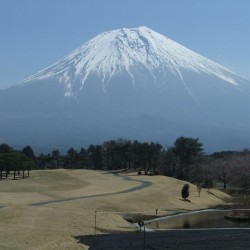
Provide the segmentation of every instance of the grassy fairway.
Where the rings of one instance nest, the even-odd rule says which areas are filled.
[[[47,170],[45,171],[32,171],[30,178],[17,180],[18,181],[8,180],[0,181],[0,249],[88,249],[77,243],[71,236],[94,234],[94,215],[97,210],[97,233],[113,231],[134,231],[133,226],[123,219],[123,214],[136,214],[140,213],[148,215],[154,215],[156,207],[158,210],[158,215],[165,215],[180,211],[201,209],[223,203],[229,196],[216,190],[209,190],[216,195],[207,194],[206,190],[202,190],[200,198],[194,185],[190,185],[190,197],[191,203],[181,201],[181,189],[184,182],[175,179],[162,176],[138,176],[134,173],[123,174],[120,176],[116,176],[110,173],[87,170]],[[136,190],[136,187],[142,187],[142,180],[152,184],[144,188]],[[135,181],[129,180],[121,176],[129,177]],[[134,188],[131,192],[128,191]]]

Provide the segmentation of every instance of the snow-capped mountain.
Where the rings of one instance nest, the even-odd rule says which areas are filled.
[[[218,64],[192,51],[164,36],[146,27],[140,27],[131,29],[120,29],[102,33],[85,43],[65,57],[49,67],[26,79],[13,87],[0,91],[0,105],[6,107],[0,111],[1,116],[0,129],[0,141],[36,144],[44,145],[49,144],[53,147],[63,147],[100,142],[106,139],[121,137],[131,139],[152,140],[167,144],[172,142],[176,137],[182,135],[199,137],[206,144],[215,149],[228,149],[238,147],[246,147],[249,142],[244,135],[248,130],[250,120],[245,113],[250,102],[250,85],[248,80]],[[212,140],[219,138],[218,142]]]
[[[164,89],[170,80],[172,75],[182,80],[186,88],[185,81],[182,71],[187,70],[199,74],[204,73],[215,76],[232,84],[237,85],[237,75],[218,64],[190,50],[162,35],[146,27],[141,27],[133,29],[121,29],[103,33],[87,42],[64,58],[51,66],[24,80],[22,84],[44,79],[55,78],[64,84],[66,89],[65,94],[67,96],[74,95],[73,89],[74,82],[80,83],[79,89],[83,88],[86,81],[92,74],[96,74],[101,79],[103,92],[105,92],[110,80],[115,76],[125,72],[131,79],[136,89],[136,72],[144,74],[146,73],[152,77],[157,87]]]

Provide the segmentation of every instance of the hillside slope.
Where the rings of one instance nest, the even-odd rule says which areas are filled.
[[[228,199],[229,196],[221,192],[215,190],[211,190],[217,196],[209,195],[204,189],[201,193],[201,197],[198,197],[196,187],[191,185],[190,196],[191,203],[181,201],[181,189],[184,182],[171,178],[160,176],[138,176],[134,173],[124,174],[120,176],[116,176],[110,173],[87,170],[48,170],[44,171],[32,171],[30,178],[17,181],[1,181],[0,197],[1,197],[0,209],[1,213],[0,220],[0,249],[17,249],[21,250],[32,249],[86,249],[78,245],[71,237],[79,235],[90,235],[95,233],[94,227],[95,211],[97,211],[97,233],[117,231],[134,231],[135,229],[132,225],[123,219],[124,214],[137,214],[154,215],[156,207],[160,216],[186,210],[193,210],[205,208],[223,203],[224,199]],[[141,186],[144,181],[152,184],[148,186],[138,190],[127,192],[123,192]],[[128,176],[132,181],[127,179]]]

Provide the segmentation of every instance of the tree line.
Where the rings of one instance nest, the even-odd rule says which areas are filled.
[[[21,151],[15,150],[7,144],[0,144],[0,180],[4,179],[3,178],[7,179],[12,172],[13,176],[14,181],[18,176],[22,176],[22,178],[25,178],[25,172],[27,172],[27,177],[29,177],[30,170],[35,168],[35,156],[33,151],[31,147],[29,146],[24,147]]]
[[[121,139],[105,141],[102,145],[91,145],[86,148],[75,149],[71,147],[63,154],[57,149],[52,150],[50,154],[40,154],[36,156],[30,146],[26,146],[20,151],[13,150],[8,144],[0,144],[0,177],[2,180],[3,172],[6,174],[12,171],[14,176],[18,173],[23,172],[23,177],[26,170],[28,174],[30,169],[53,169],[57,168],[74,169],[118,170],[135,170],[143,174],[160,174],[191,182],[197,184],[197,186],[209,187],[213,186],[217,183],[222,183],[224,188],[229,184],[249,188],[250,186],[250,153],[248,149],[241,152],[218,152],[210,155],[204,154],[203,145],[198,138],[182,137],[176,139],[173,146],[167,148],[156,142],[143,142]]]

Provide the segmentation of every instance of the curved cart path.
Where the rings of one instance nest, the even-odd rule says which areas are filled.
[[[36,206],[40,206],[49,204],[54,203],[66,202],[68,201],[84,199],[91,198],[108,196],[128,193],[140,190],[148,187],[152,185],[152,182],[148,181],[140,180],[136,180],[131,178],[127,176],[121,176],[121,175],[117,173],[113,174],[113,175],[121,178],[126,181],[131,181],[140,183],[138,186],[131,188],[115,192],[98,194],[81,196],[76,197],[72,197],[56,200],[48,201],[33,203],[30,205]]]

